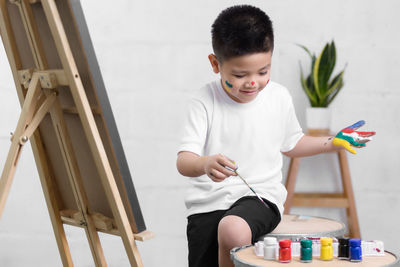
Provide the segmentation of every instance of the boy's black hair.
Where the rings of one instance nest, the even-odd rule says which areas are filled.
[[[266,52],[273,51],[274,43],[274,37],[272,23],[269,17],[260,9],[256,7],[248,5],[238,5],[227,8],[220,13],[212,26],[212,43],[214,52],[218,60],[222,61],[227,60],[233,57],[260,52]]]

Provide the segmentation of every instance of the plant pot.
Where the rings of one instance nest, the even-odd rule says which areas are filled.
[[[330,131],[331,117],[331,110],[328,108],[320,108],[308,107],[306,110],[306,115],[307,133],[310,135],[329,135]]]

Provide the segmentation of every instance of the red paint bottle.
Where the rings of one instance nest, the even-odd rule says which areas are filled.
[[[291,262],[291,241],[287,239],[283,239],[279,240],[279,261],[283,263],[286,263]]]

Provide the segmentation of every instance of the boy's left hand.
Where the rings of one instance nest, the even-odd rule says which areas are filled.
[[[344,147],[346,149],[350,152],[356,155],[356,151],[350,146],[359,147],[365,147],[365,143],[373,139],[370,137],[374,135],[377,133],[373,131],[371,132],[363,132],[355,131],[366,123],[362,120],[358,122],[352,125],[347,127],[339,132],[332,141],[333,145],[340,146]]]

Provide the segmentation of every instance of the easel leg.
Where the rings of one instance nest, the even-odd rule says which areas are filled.
[[[346,210],[348,221],[349,232],[349,236],[355,238],[361,238],[359,224],[356,210],[355,201],[351,180],[350,175],[346,152],[345,150],[340,150],[338,153],[340,169],[341,173],[343,188],[344,194],[346,198],[347,196],[349,206]]]
[[[51,171],[49,167],[46,163],[49,162],[40,139],[40,135],[36,132],[31,140],[32,149],[34,154],[36,155],[35,158],[40,158],[43,160],[37,160],[38,171],[41,183],[45,198],[52,224],[60,256],[64,267],[70,267],[74,266],[73,263],[68,243],[59,211],[60,210],[53,184]]]
[[[19,139],[25,128],[27,124],[27,119],[32,117],[32,113],[35,109],[35,105],[41,90],[38,75],[34,75],[30,84],[28,90],[22,109],[21,113],[14,135],[11,146],[9,150],[5,165],[2,174],[0,182],[0,217],[1,217],[5,204],[12,182],[15,172],[17,163],[22,149],[22,145]]]
[[[129,260],[132,267],[143,267],[143,264],[137,247],[136,244],[133,233],[127,220],[128,220],[125,211],[120,216],[119,220],[117,220],[117,223],[119,231],[120,231],[122,240]]]
[[[300,159],[298,158],[291,158],[289,167],[285,187],[286,185],[287,193],[287,197],[284,206],[284,214],[289,214],[290,212],[291,207],[293,203],[294,193],[297,175],[298,173]]]

